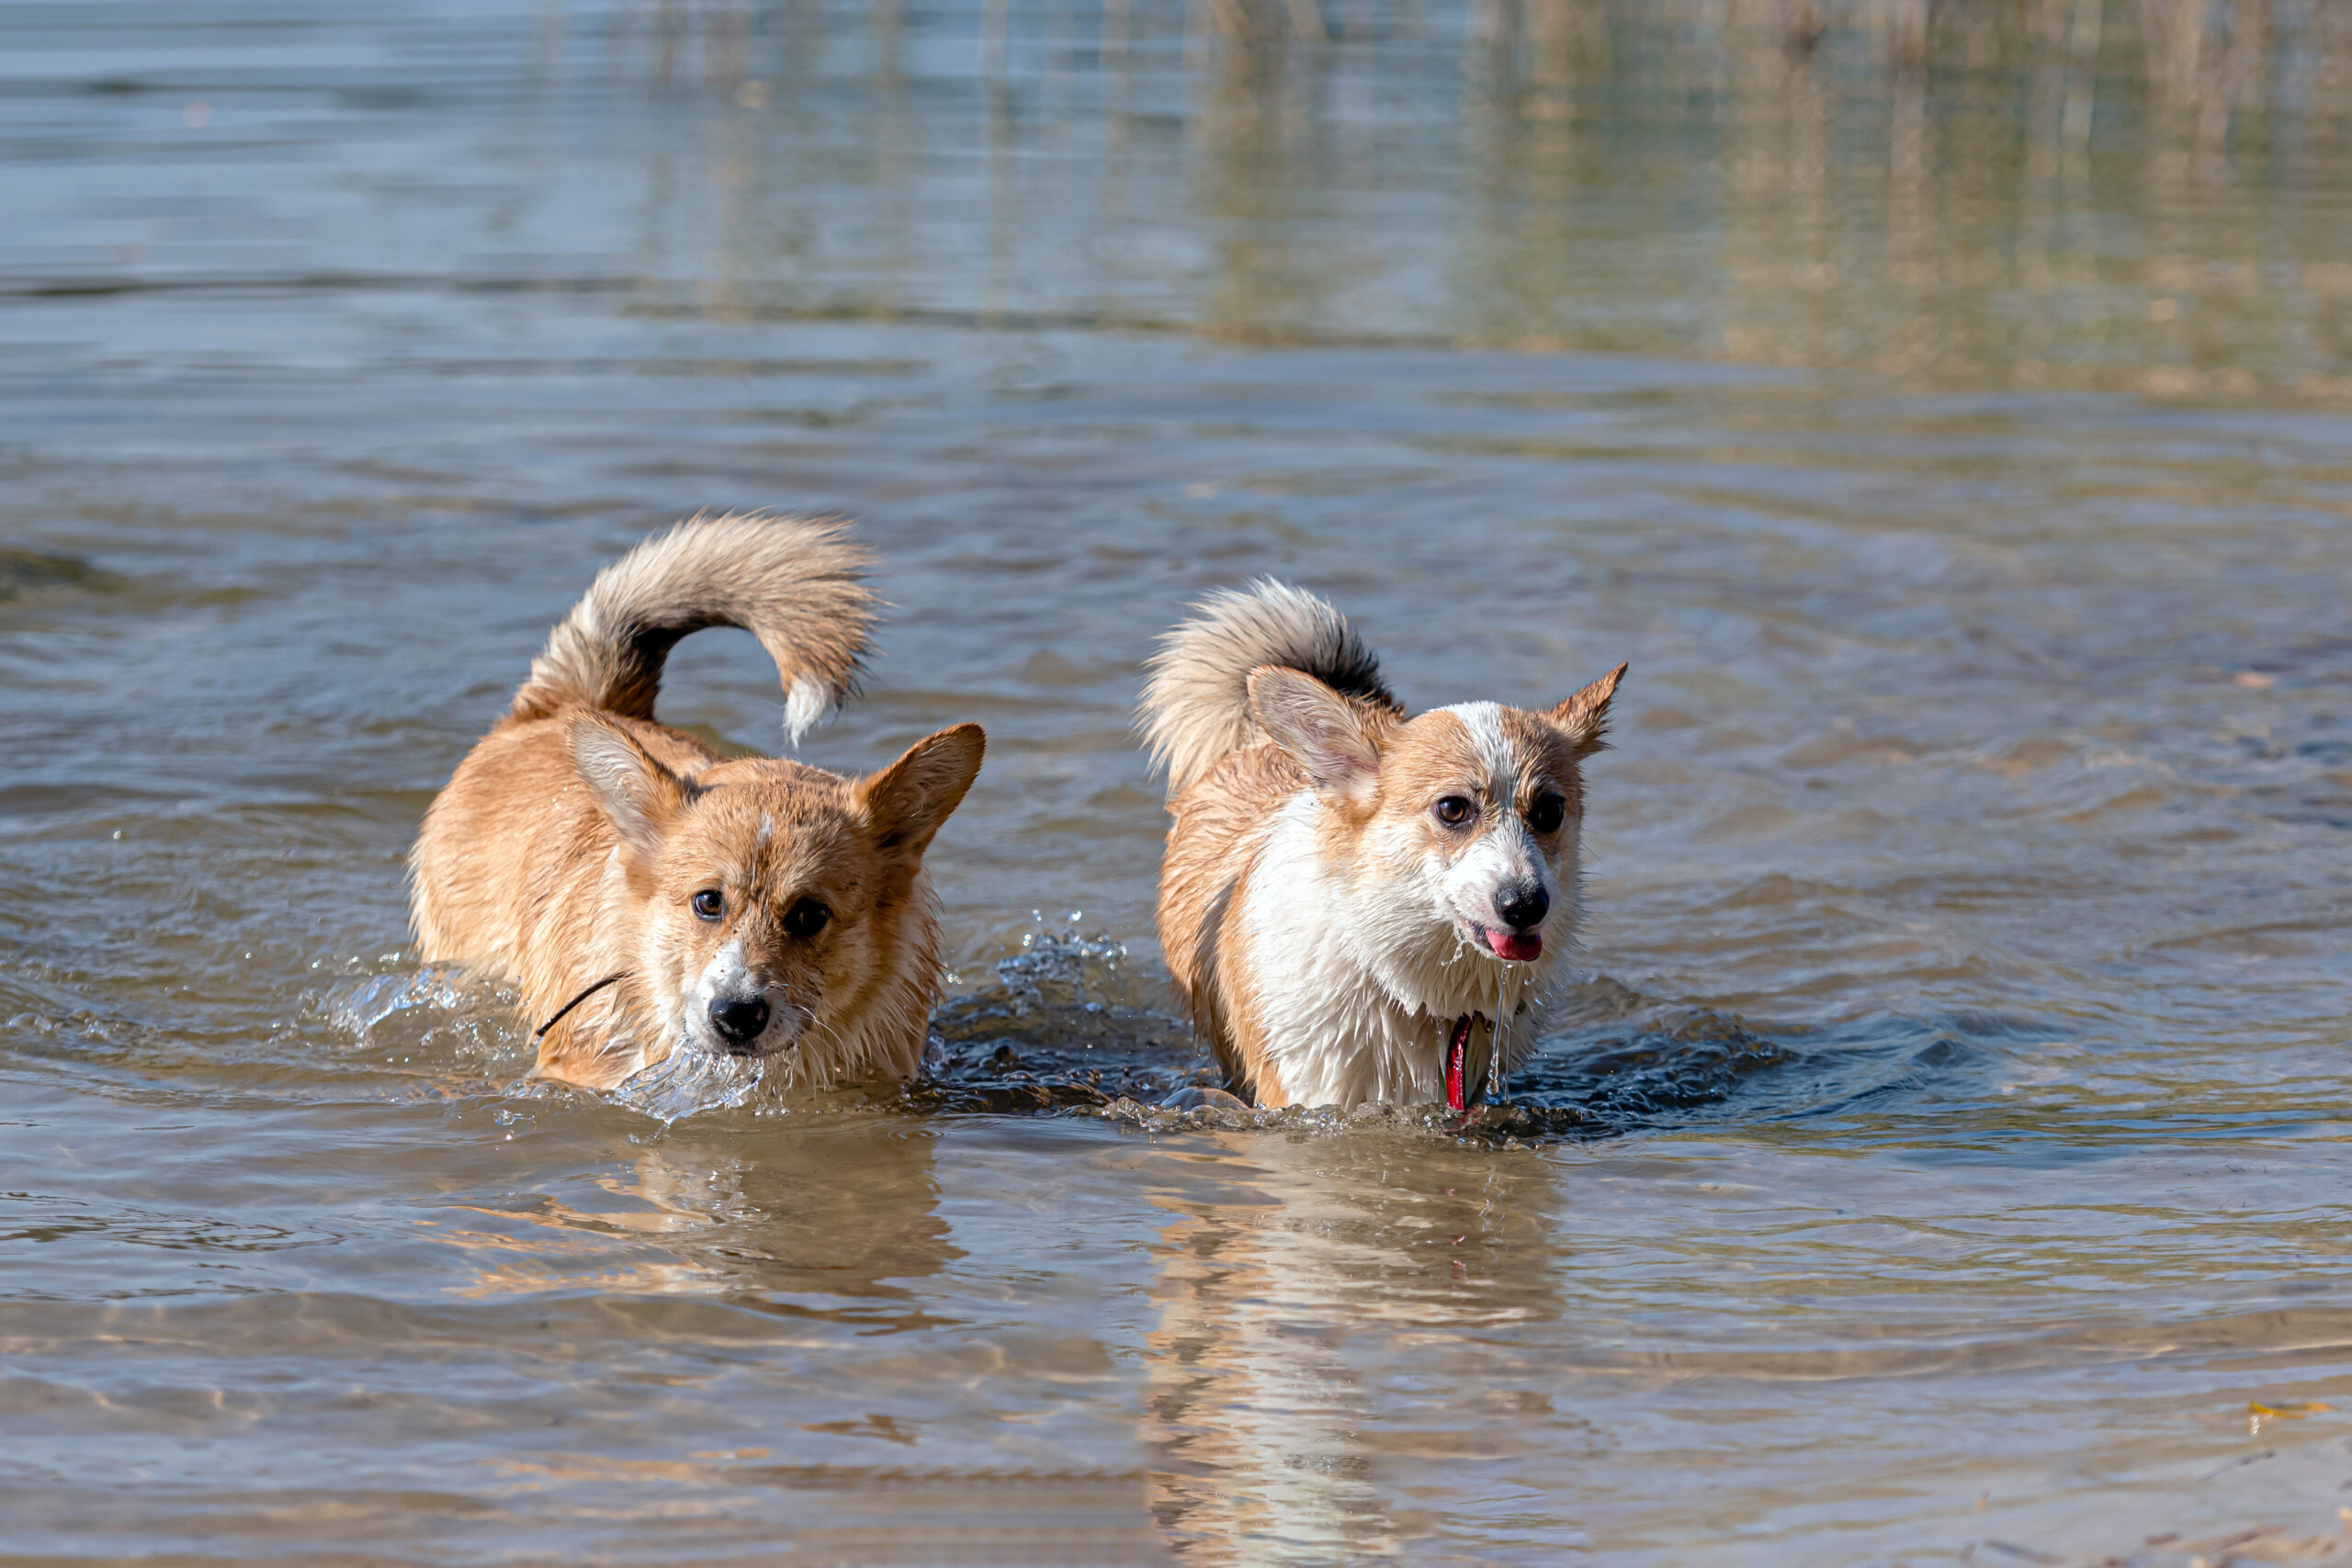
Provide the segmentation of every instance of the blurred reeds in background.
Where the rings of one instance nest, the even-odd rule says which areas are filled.
[[[595,58],[611,91],[679,99],[725,121],[658,180],[704,188],[692,217],[649,212],[649,226],[710,227],[719,251],[693,308],[884,315],[948,308],[989,318],[1197,333],[1238,342],[1425,342],[1506,349],[1645,352],[1880,375],[1951,388],[2103,389],[2169,397],[2352,402],[2352,6],[2330,0],[995,0],[923,6],[895,0],[547,0],[548,59]]]

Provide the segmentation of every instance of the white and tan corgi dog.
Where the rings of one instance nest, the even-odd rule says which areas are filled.
[[[1382,682],[1376,660],[1331,605],[1293,587],[1266,581],[1214,594],[1162,641],[1141,705],[1140,728],[1170,781],[1170,828],[1157,919],[1168,967],[1234,1088],[1262,1106],[1470,1102],[1482,1077],[1515,1067],[1533,1047],[1553,1005],[1577,906],[1584,759],[1601,747],[1608,708],[1625,665],[1544,711],[1470,702],[1409,717]]]
[[[822,1082],[917,1072],[939,980],[937,911],[922,857],[981,766],[983,730],[967,723],[925,738],[881,773],[855,781],[787,759],[725,757],[652,718],[666,653],[685,634],[720,625],[752,630],[780,667],[793,739],[850,693],[868,638],[874,599],[858,579],[866,558],[835,522],[753,514],[695,519],[646,541],[605,570],[551,637],[506,714],[473,749],[429,809],[411,859],[413,918],[423,958],[473,966],[514,981],[537,1031],[539,1074],[594,1089],[610,1089],[679,1050],[753,1059],[795,1051],[795,1079]]]

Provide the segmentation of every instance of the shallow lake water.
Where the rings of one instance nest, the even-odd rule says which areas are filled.
[[[1926,68],[1905,60],[1906,6],[1113,1],[1099,6],[86,0],[0,10],[0,1561],[1839,1563],[2317,1559],[2352,1497],[2352,974],[2345,889],[2352,807],[2352,34],[2331,6],[1938,6]],[[527,1081],[526,1023],[481,978],[421,968],[408,949],[401,861],[424,808],[600,563],[673,516],[750,505],[856,513],[894,607],[866,694],[802,754],[863,770],[947,721],[987,724],[988,768],[933,852],[955,969],[933,1079],[899,1098],[784,1099],[673,1082],[604,1099]],[[1408,701],[1548,703],[1626,659],[1615,746],[1591,766],[1583,987],[1498,1124],[1464,1133],[1428,1112],[1191,1119],[1137,1110],[1203,1073],[1150,941],[1160,799],[1126,728],[1150,639],[1204,591],[1264,572],[1318,588],[1352,614]],[[756,645],[728,632],[681,648],[663,716],[773,750],[782,705]]]

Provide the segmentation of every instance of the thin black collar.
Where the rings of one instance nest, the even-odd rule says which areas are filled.
[[[536,1044],[566,1016],[590,997],[601,990],[615,984],[627,976],[626,971],[610,975],[592,984],[576,995],[533,1032],[532,1039]]]

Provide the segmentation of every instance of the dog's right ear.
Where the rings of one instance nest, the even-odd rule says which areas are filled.
[[[1272,665],[1256,668],[1249,675],[1248,687],[1253,714],[1266,732],[1306,768],[1318,793],[1360,805],[1371,799],[1381,766],[1378,747],[1364,709],[1315,677],[1290,668]]]
[[[686,802],[685,784],[643,749],[630,735],[606,721],[583,712],[570,720],[567,738],[574,768],[613,825],[626,850],[640,861],[654,857],[669,825]]]
[[[1614,670],[1584,687],[1548,711],[1546,716],[1567,737],[1578,760],[1602,749],[1611,701],[1630,665],[1622,661]]]
[[[934,834],[968,791],[982,763],[986,739],[980,725],[965,723],[942,730],[915,743],[892,765],[857,784],[854,794],[866,812],[877,848],[910,872],[918,866]]]

